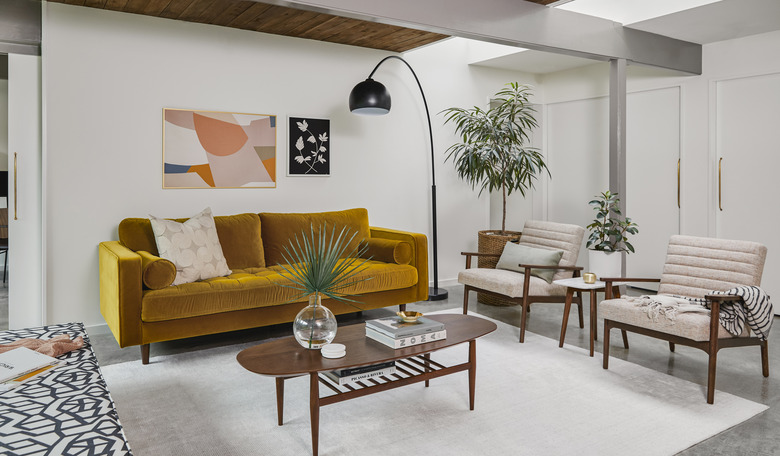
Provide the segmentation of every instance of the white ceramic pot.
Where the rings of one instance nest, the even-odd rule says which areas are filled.
[[[607,252],[603,251],[589,250],[589,268],[587,272],[595,273],[599,281],[603,277],[613,278],[622,276],[622,252]]]

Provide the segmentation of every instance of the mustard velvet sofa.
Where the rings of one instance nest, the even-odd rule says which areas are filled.
[[[100,297],[101,312],[121,348],[140,344],[143,364],[149,363],[150,343],[172,340],[290,322],[307,303],[305,298],[291,303],[298,293],[277,284],[286,280],[281,274],[282,251],[291,239],[312,227],[328,226],[328,231],[346,226],[358,233],[353,243],[364,243],[369,247],[365,257],[371,257],[360,277],[371,277],[345,290],[354,295],[360,311],[426,300],[428,296],[427,240],[425,235],[369,226],[367,209],[351,209],[342,211],[315,213],[253,213],[214,217],[218,235],[231,275],[172,286],[175,269],[172,262],[159,258],[149,218],[130,218],[122,220],[118,228],[118,240],[99,243]],[[354,306],[331,299],[322,302],[337,315],[359,311]]]

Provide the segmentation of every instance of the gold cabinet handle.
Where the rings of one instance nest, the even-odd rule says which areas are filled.
[[[722,203],[722,162],[723,158],[722,157],[719,159],[718,172],[718,198],[719,210],[723,212]]]
[[[677,199],[678,209],[681,207],[680,202],[680,165],[681,161],[682,160],[678,159],[677,168]]]
[[[17,193],[18,195],[17,188],[17,167],[18,153],[15,152],[14,155],[14,220],[18,220],[17,211]]]

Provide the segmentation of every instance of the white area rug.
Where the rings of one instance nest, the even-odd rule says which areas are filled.
[[[475,411],[469,411],[467,372],[436,379],[428,389],[421,383],[324,407],[320,413],[320,456],[423,454],[472,455],[671,455],[762,412],[767,406],[718,391],[713,405],[706,405],[704,387],[612,357],[609,370],[602,370],[600,356],[590,358],[585,350],[569,346],[560,349],[556,341],[527,332],[525,344],[517,343],[518,329],[497,321],[498,330],[477,341],[478,370]],[[152,364],[145,366],[136,361],[101,368],[135,456],[194,455],[291,455],[312,454],[308,402],[308,376],[285,381],[285,423],[277,427],[274,380],[245,371],[234,359],[243,346],[232,346],[152,359]],[[467,358],[467,344],[433,354],[433,359],[460,362]]]

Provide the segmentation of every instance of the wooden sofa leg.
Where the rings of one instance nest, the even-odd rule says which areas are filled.
[[[621,329],[622,338],[623,340],[624,348],[627,349],[629,348],[627,333],[626,331]]]
[[[611,327],[608,320],[605,320],[604,326],[603,343],[603,369],[608,369],[609,349],[610,337],[610,333]]]
[[[406,304],[400,304],[399,307],[399,311],[404,312],[406,309]]]
[[[145,364],[149,364],[150,350],[150,344],[144,344],[140,346],[141,350],[142,364],[147,365]]]
[[[769,369],[768,346],[768,341],[765,340],[761,342],[760,346],[761,350],[762,372],[764,377],[769,377]]]
[[[675,352],[675,344],[673,342],[669,342],[669,347],[671,352]]]

